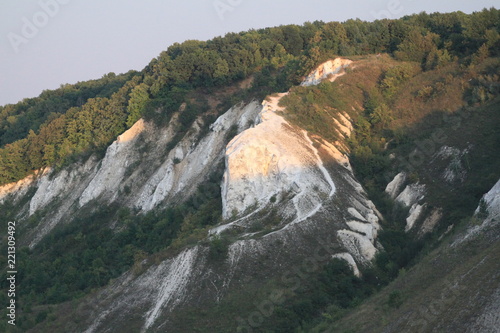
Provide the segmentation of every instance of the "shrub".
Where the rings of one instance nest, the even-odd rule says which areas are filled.
[[[403,301],[403,297],[401,291],[397,290],[393,291],[389,294],[387,302],[387,305],[392,308],[398,308],[402,305]]]
[[[227,237],[218,235],[216,235],[210,240],[209,249],[209,254],[210,258],[217,260],[222,260],[226,257],[230,243],[230,241]]]
[[[386,72],[382,81],[380,87],[386,97],[389,98],[393,96],[398,90],[402,84],[419,73],[420,69],[418,65],[414,63],[403,63],[403,64],[395,66],[391,68]]]

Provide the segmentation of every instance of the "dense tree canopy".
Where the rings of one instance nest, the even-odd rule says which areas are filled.
[[[255,84],[271,84],[276,90],[283,90],[296,83],[315,66],[331,57],[359,55],[386,52],[401,60],[413,61],[425,70],[437,68],[457,59],[474,64],[489,56],[500,55],[500,11],[492,8],[468,15],[461,12],[442,14],[421,13],[396,20],[387,19],[370,22],[352,19],[342,23],[317,21],[300,26],[290,25],[230,34],[207,41],[190,40],[180,44],[176,43],[150,62],[141,73],[130,72],[124,75],[109,74],[98,80],[63,86],[56,90],[43,92],[38,98],[26,99],[16,104],[0,107],[0,184],[19,180],[34,170],[51,165],[64,163],[69,157],[106,146],[120,133],[153,108],[165,112],[170,112],[181,104],[187,92],[195,88],[223,86],[256,73]],[[385,82],[389,94],[394,78],[386,77]],[[380,118],[383,113],[381,108],[373,115]]]

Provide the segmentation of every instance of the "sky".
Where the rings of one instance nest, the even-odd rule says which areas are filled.
[[[171,44],[191,39],[206,40],[232,32],[236,32],[288,24],[301,24],[308,21],[343,21],[354,18],[370,21],[385,18],[398,18],[405,15],[422,12],[450,12],[459,10],[468,13],[492,7],[499,8],[500,0],[349,0],[345,1],[321,0],[193,0],[182,1],[162,0],[0,0],[0,105],[18,102],[24,98],[37,97],[43,90],[59,88],[61,84],[97,79],[110,72],[118,74],[132,70],[141,70]]]

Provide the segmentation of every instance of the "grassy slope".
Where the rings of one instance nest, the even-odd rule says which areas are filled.
[[[361,105],[366,102],[366,95],[377,88],[393,112],[394,121],[390,125],[384,139],[384,131],[380,132],[380,140],[391,140],[389,150],[377,152],[383,155],[393,153],[406,162],[392,161],[393,172],[404,170],[412,172],[414,177],[427,185],[427,202],[431,207],[443,207],[444,218],[430,239],[436,240],[449,225],[467,224],[482,195],[491,188],[500,176],[500,116],[500,100],[497,96],[498,80],[498,59],[492,58],[475,67],[468,67],[454,63],[440,69],[419,73],[399,85],[393,96],[387,96],[379,84],[387,69],[402,64],[386,57],[362,59],[354,65],[355,69],[334,83],[339,93],[336,106],[343,106],[355,121],[358,115],[363,115]],[[484,243],[480,239],[470,244],[472,251],[466,246],[456,253],[445,245],[428,256],[422,256],[422,263],[412,269],[406,278],[400,278],[366,304],[344,319],[339,326],[340,331],[353,332],[384,331],[385,325],[391,331],[424,331],[433,327],[444,318],[442,330],[463,330],[482,305],[483,298],[498,287],[498,244]],[[468,151],[461,160],[467,174],[464,181],[445,182],[442,174],[450,161],[433,160],[433,155],[444,145]],[[480,101],[473,95],[477,86],[485,82],[492,93],[488,99]],[[315,131],[315,117],[295,117],[291,114],[290,120]],[[400,311],[386,305],[390,296],[393,304],[408,299],[408,306]],[[453,292],[449,281],[459,281],[460,293],[450,298],[447,294]],[[424,324],[412,310],[413,303],[423,307]],[[343,312],[333,306],[331,312],[324,315],[328,318],[338,318]],[[424,158],[420,161],[410,161],[410,155],[416,151]],[[431,300],[438,306],[444,305],[440,310],[424,308]],[[300,88],[297,93],[307,99],[307,90]],[[408,322],[422,327],[407,327]],[[325,329],[326,320],[317,330]],[[315,106],[320,113],[321,109],[315,99]],[[335,106],[330,115],[335,117]],[[327,111],[328,105],[320,105]],[[433,140],[439,134],[440,141]]]
[[[500,177],[500,131],[500,99],[497,97],[483,103],[467,103],[466,99],[471,88],[467,82],[479,73],[464,72],[460,75],[461,70],[456,66],[450,66],[444,70],[428,72],[418,75],[404,85],[392,105],[395,114],[394,131],[404,127],[407,142],[388,149],[409,161],[409,155],[417,149],[426,159],[421,163],[412,163],[412,170],[421,181],[427,185],[428,191],[426,202],[444,208],[445,214],[441,224],[433,235],[435,240],[449,225],[464,228],[474,222],[469,218],[484,193],[489,190]],[[468,328],[485,306],[489,296],[499,289],[500,261],[499,227],[498,223],[480,237],[457,248],[450,248],[451,237],[430,253],[421,255],[418,264],[399,276],[395,281],[360,306],[347,314],[333,307],[325,313],[322,322],[313,329],[309,326],[305,331],[320,332],[402,332],[463,331]],[[432,161],[432,156],[444,144],[461,150],[470,148],[463,162],[467,175],[464,181],[448,183],[443,180],[442,175],[447,163]],[[428,99],[416,98],[419,90],[428,85],[435,86],[435,82],[442,82],[446,76],[449,80],[445,89]],[[426,146],[421,144],[439,131],[443,140]],[[495,60],[491,60],[481,68],[475,69],[480,73],[488,69]],[[343,317],[337,323],[331,318]],[[393,167],[403,167],[397,163]]]
[[[497,139],[499,100],[494,100],[482,105],[468,106],[463,97],[469,86],[464,82],[471,73],[465,73],[456,63],[447,68],[418,74],[400,87],[397,96],[390,102],[397,120],[390,126],[396,131],[403,123],[410,143],[396,146],[383,154],[392,152],[404,156],[415,148],[416,143],[426,139],[438,129],[442,129],[446,134],[445,144],[462,149],[473,143],[468,168],[469,176],[463,184],[448,184],[439,179],[444,166],[429,165],[430,155],[425,163],[416,166],[418,173],[429,188],[429,201],[433,205],[446,208],[445,223],[435,234],[436,238],[448,224],[458,223],[457,219],[470,215],[477,205],[481,195],[489,189],[499,177],[500,153],[494,143]],[[470,254],[463,248],[464,254],[454,254],[452,250],[440,250],[423,259],[423,264],[411,269],[419,274],[414,281],[398,279],[395,283],[397,289],[406,283],[410,286],[394,296],[398,302],[402,298],[418,297],[423,304],[442,290],[446,291],[448,280],[453,280],[485,258],[486,265],[479,267],[478,272],[489,272],[498,257],[493,255],[498,249],[498,245],[485,245],[479,240],[477,244],[479,254]],[[235,319],[240,314],[251,313],[258,301],[268,298],[269,292],[276,288],[276,281],[268,280],[266,284],[252,285],[243,285],[216,306],[207,304],[177,312],[173,321],[189,325],[176,327],[180,332],[190,327],[202,327],[208,331],[229,332],[234,330]],[[381,78],[386,70],[402,63],[383,56],[361,57],[352,71],[335,83],[338,95],[333,108],[328,109],[328,101],[314,100],[314,109],[319,113],[326,108],[332,117],[341,109],[355,119],[362,114],[367,92],[377,88]],[[368,326],[365,331],[369,332],[390,322],[398,325],[391,313],[387,303],[388,295],[395,291],[393,284],[374,298],[383,303],[382,314],[370,308],[359,311],[367,311],[381,321],[372,326]],[[447,87],[427,98],[417,98],[418,93],[423,87],[444,81],[448,77]],[[298,117],[292,113],[286,115],[289,120],[302,126],[306,125],[313,133],[321,128],[314,123],[319,119],[312,116],[309,123],[307,117]],[[468,279],[462,279],[462,286],[470,285],[472,290],[477,290],[481,284],[494,284],[495,279],[478,279],[476,274],[471,274]],[[273,325],[278,323],[275,317],[267,319],[256,331],[282,332]],[[433,272],[425,266],[426,261],[439,261]],[[294,88],[304,97],[308,90],[318,90],[313,88]],[[441,267],[446,267],[450,274],[439,278]],[[471,304],[479,304],[478,299],[468,299],[473,295],[463,294]],[[453,121],[443,120],[444,111],[452,117]],[[458,263],[464,264],[455,271],[451,270]],[[306,99],[296,112],[307,106]],[[347,319],[346,330],[353,325]],[[469,308],[466,312],[470,315],[474,313]],[[414,276],[408,273],[408,280]],[[248,299],[254,300],[249,304]]]
[[[470,109],[467,117],[459,117],[461,125],[457,127],[452,123],[443,123],[441,111],[454,112],[465,105],[463,98],[467,86],[457,66],[451,66],[447,69],[419,74],[403,86],[392,103],[394,115],[399,121],[394,122],[393,130],[403,126],[411,141],[422,140],[433,134],[433,129],[447,127],[447,144],[464,149],[469,141],[475,143],[470,162],[470,177],[462,187],[467,194],[467,205],[459,217],[471,212],[477,203],[477,194],[486,192],[497,178],[500,154],[495,143],[497,137],[499,101],[491,101],[481,107]],[[462,286],[470,284],[471,292],[455,298],[457,308],[468,303],[477,304],[478,299],[474,299],[472,292],[482,285],[494,287],[495,279],[488,279],[499,269],[494,266],[498,259],[498,244],[477,242],[474,254],[466,247],[455,253],[443,246],[423,259],[421,263],[402,276],[388,287],[341,320],[338,324],[341,331],[375,331],[390,323],[402,331],[405,318],[419,320],[411,315],[412,304],[425,305],[432,296],[441,296],[440,291],[450,289],[448,281],[454,281],[483,259],[488,264],[477,267],[472,274],[461,280]],[[231,294],[217,306],[205,303],[174,314],[176,323],[185,323],[177,330],[182,331],[193,325],[214,332],[234,331],[236,323],[235,318],[238,314],[253,312],[255,305],[248,299],[259,300],[267,298],[270,291],[277,289],[276,281],[268,280],[265,284],[251,285],[243,283],[238,292]],[[387,69],[401,63],[384,56],[380,57],[362,57],[354,69],[336,82],[340,103],[354,120],[362,112],[366,92],[376,88],[381,77]],[[439,206],[450,207],[458,203],[454,200],[461,197],[457,190],[450,197],[450,186],[439,182],[431,187],[430,196]],[[423,87],[439,81],[448,76],[447,88],[426,99],[415,97]],[[425,182],[432,183],[439,175],[438,171],[429,169],[427,163],[419,167],[419,174]],[[401,145],[391,149],[401,155],[408,154],[415,146]],[[393,299],[404,301],[399,309],[388,307],[387,302],[391,294]],[[58,321],[63,332],[64,321]],[[400,324],[395,318],[403,318]],[[450,320],[455,317],[449,314]],[[479,277],[476,272],[483,273]],[[445,277],[442,272],[448,273]]]
[[[491,295],[500,289],[500,244],[497,240],[500,234],[498,221],[478,237],[454,247],[450,246],[456,237],[449,237],[437,248],[425,256],[418,264],[402,274],[386,288],[343,317],[340,321],[333,323],[325,321],[310,332],[462,332],[469,328],[487,306]],[[398,301],[390,303],[391,298]]]

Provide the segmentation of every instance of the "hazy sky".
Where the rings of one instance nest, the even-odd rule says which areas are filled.
[[[357,18],[370,21],[386,17],[395,18],[418,12],[449,12],[459,10],[468,13],[500,5],[500,0],[446,0],[349,0],[345,1],[321,0],[192,0],[184,1],[152,0],[0,0],[0,105],[16,102],[24,98],[38,96],[44,89],[56,89],[62,84],[99,78],[108,72],[122,73],[132,69],[141,70],[155,57],[173,43],[191,39],[205,40],[231,32],[289,24],[301,24],[307,21],[344,21],[350,18]]]

